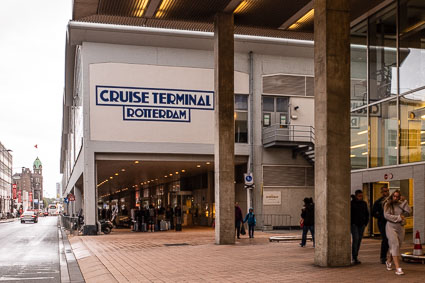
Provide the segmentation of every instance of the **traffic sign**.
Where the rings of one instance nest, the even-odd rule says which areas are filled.
[[[69,193],[67,197],[69,201],[75,201],[75,195],[74,195],[71,193]]]
[[[255,183],[254,182],[253,178],[252,173],[247,173],[245,174],[244,175],[244,181],[246,186],[251,186]]]

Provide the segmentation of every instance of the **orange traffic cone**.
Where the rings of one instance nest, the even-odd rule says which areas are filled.
[[[422,248],[422,247],[420,239],[420,234],[417,230],[414,242],[414,246],[413,255],[420,256],[424,255]]]

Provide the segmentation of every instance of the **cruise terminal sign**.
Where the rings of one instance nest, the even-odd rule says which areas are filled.
[[[132,87],[105,86],[96,85],[96,105],[101,106],[111,106],[122,107],[123,120],[130,121],[159,121],[182,122],[191,122],[191,110],[214,110],[214,91],[208,91],[191,90],[179,89],[140,88]]]

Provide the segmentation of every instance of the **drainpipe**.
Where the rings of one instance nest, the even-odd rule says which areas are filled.
[[[253,172],[253,164],[254,144],[254,137],[253,128],[254,130],[253,121],[253,105],[254,101],[253,96],[253,53],[251,50],[249,53],[249,132],[250,152],[248,161],[247,172],[248,174]],[[252,203],[252,199],[251,194],[253,189],[246,189],[247,193],[247,213],[249,213],[249,208],[253,206]]]

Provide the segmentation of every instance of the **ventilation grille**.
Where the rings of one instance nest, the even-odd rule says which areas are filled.
[[[309,167],[300,167],[278,166],[263,166],[263,180],[264,186],[314,186],[314,172],[313,168]]]
[[[314,96],[314,78],[312,77],[292,75],[284,75],[281,74],[277,75],[273,75],[263,76],[263,94],[276,94],[292,96]]]

